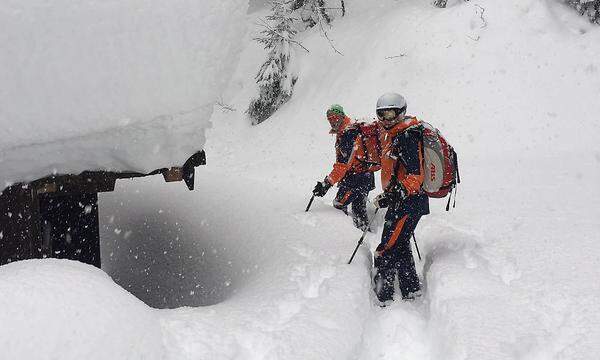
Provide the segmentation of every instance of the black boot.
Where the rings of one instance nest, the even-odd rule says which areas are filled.
[[[376,272],[373,281],[373,289],[380,303],[385,304],[393,301],[394,291],[394,282],[396,275],[396,269],[390,266],[389,261],[384,254],[375,259],[375,268]]]

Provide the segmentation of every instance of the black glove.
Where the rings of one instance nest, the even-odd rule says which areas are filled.
[[[406,189],[403,184],[399,182],[395,182],[394,185],[389,188],[388,191],[393,196],[394,200],[399,202],[400,201],[406,198],[408,193]]]
[[[313,190],[313,195],[319,197],[320,197],[324,196],[331,187],[332,185],[325,179],[324,181],[318,182]]]
[[[387,208],[391,203],[391,201],[390,194],[386,192],[380,194],[374,198],[373,203],[376,208]]]
[[[402,184],[398,184],[391,187],[386,191],[378,195],[373,201],[374,206],[378,208],[384,208],[388,207],[393,204],[402,201],[406,196],[407,192]]]

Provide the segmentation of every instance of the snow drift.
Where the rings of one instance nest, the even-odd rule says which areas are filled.
[[[160,167],[181,165],[191,155],[202,148],[205,140],[204,129],[208,127],[213,105],[226,85],[237,60],[245,24],[243,20],[247,6],[245,1],[188,0],[162,1],[95,1],[75,2],[63,0],[49,2],[38,0],[24,2],[20,1],[2,0],[0,4],[0,81],[3,85],[0,92],[0,182],[7,183],[33,179],[53,173],[78,173],[84,170],[100,170],[148,172]]]
[[[76,261],[47,259],[16,262],[0,267],[0,345],[4,359],[162,359],[164,353],[160,328],[152,309],[114,283],[103,271]]]

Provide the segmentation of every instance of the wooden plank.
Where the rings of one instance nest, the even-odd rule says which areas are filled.
[[[177,182],[183,180],[183,169],[180,167],[172,167],[162,173],[163,177],[166,182]]]

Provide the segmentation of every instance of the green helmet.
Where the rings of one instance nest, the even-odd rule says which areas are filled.
[[[345,114],[342,106],[338,104],[332,104],[327,111],[327,115],[328,114],[332,113],[340,115],[345,116]]]

